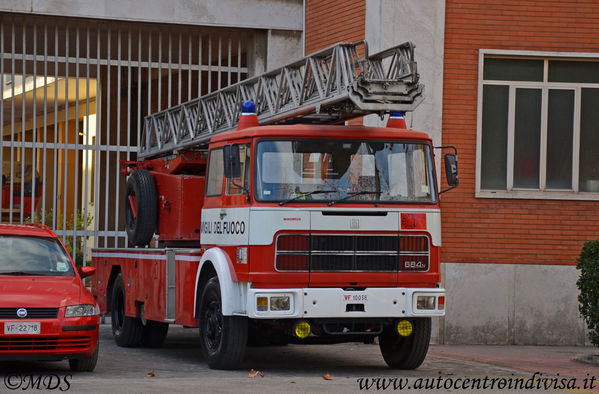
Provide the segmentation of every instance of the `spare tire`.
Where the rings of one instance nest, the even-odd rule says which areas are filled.
[[[137,246],[145,246],[151,241],[156,227],[157,217],[157,203],[156,188],[154,180],[149,171],[142,169],[134,170],[127,181],[125,204],[125,209],[126,229],[130,244]]]

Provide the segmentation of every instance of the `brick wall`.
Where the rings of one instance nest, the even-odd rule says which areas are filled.
[[[365,19],[366,7],[365,0],[306,0],[305,43],[305,53],[310,54],[316,51],[327,47],[341,41],[346,41],[351,42],[363,40],[365,36]]]
[[[599,52],[599,2],[595,0],[526,1],[460,0],[447,0],[446,7],[443,110],[443,145],[456,145],[459,150],[460,187],[442,196],[443,249],[442,262],[461,262],[555,264],[573,264],[585,240],[599,239],[599,201],[510,200],[474,198],[475,184],[478,57],[478,49],[497,49],[578,52]]]

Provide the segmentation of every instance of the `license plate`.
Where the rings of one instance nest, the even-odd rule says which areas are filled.
[[[41,330],[40,322],[13,322],[15,323],[6,322],[4,325],[4,335],[23,335],[40,334]]]
[[[367,302],[368,298],[367,294],[344,294],[343,297],[343,301],[348,302]]]

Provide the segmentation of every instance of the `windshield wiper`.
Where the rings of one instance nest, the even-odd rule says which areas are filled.
[[[307,192],[301,192],[297,195],[289,199],[279,202],[280,207],[281,206],[289,202],[291,202],[301,198],[304,197],[316,194],[320,194],[331,193],[337,192],[337,190],[313,190],[315,191]]]
[[[24,276],[45,276],[44,274],[32,272],[20,271],[16,271],[4,272],[0,271],[0,275],[5,275]]]
[[[330,206],[334,205],[334,204],[348,199],[359,195],[372,194],[378,194],[381,192],[375,191],[359,191],[348,194],[347,196],[346,196],[334,201],[331,201],[327,204]]]

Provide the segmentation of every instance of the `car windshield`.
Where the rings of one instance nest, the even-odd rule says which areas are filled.
[[[0,235],[0,275],[7,275],[24,276],[28,275],[57,276],[75,276],[71,261],[63,247],[57,239],[44,237],[6,235]]]
[[[374,203],[382,202],[391,203],[436,203],[436,194],[432,169],[432,158],[430,146],[426,143],[398,141],[348,140],[299,140],[262,140],[257,145],[256,198],[260,201],[277,201],[283,204],[289,202],[319,202]]]

